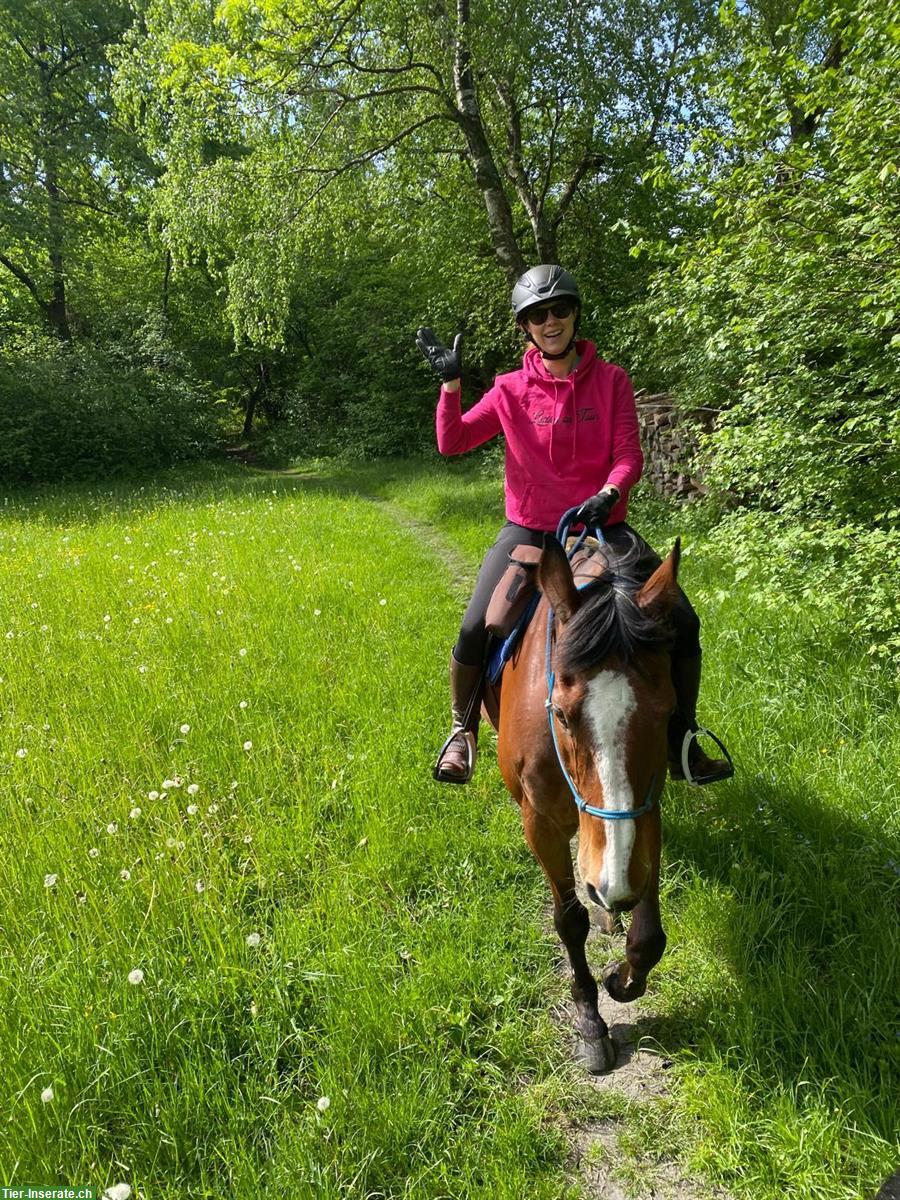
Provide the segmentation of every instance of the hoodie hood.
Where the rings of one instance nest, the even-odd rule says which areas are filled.
[[[575,347],[578,357],[578,364],[568,376],[560,379],[551,374],[538,348],[532,345],[526,351],[523,357],[523,370],[530,380],[540,385],[551,400],[552,410],[549,445],[549,458],[552,466],[561,476],[572,470],[578,454],[578,427],[575,397],[576,390],[595,365],[597,358],[595,345],[587,340],[576,340]]]

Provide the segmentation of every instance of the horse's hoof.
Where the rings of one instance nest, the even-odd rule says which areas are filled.
[[[603,985],[611,998],[620,1003],[628,1003],[642,996],[646,990],[646,980],[638,982],[632,977],[627,984],[623,984],[621,978],[619,964],[614,962],[609,965],[604,972],[602,978]]]
[[[610,1037],[606,1036],[594,1040],[580,1039],[577,1055],[577,1061],[589,1074],[598,1075],[607,1073],[615,1066],[617,1054],[615,1046]]]

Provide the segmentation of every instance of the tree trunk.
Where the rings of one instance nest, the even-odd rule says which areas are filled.
[[[247,438],[252,434],[254,417],[258,403],[266,388],[267,380],[266,372],[264,363],[260,362],[258,366],[258,379],[252,391],[248,397],[245,410],[245,417],[242,432],[242,437]]]
[[[453,68],[457,107],[457,119],[466,140],[469,161],[486,206],[492,246],[509,283],[513,284],[528,268],[515,236],[511,208],[492,154],[482,120],[469,51],[466,44],[470,5],[468,0],[457,0],[457,30],[454,36],[454,57]]]

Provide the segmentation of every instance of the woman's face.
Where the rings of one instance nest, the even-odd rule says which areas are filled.
[[[562,353],[570,343],[574,335],[577,310],[575,303],[564,296],[558,300],[532,307],[523,315],[527,329],[540,351],[555,354]]]

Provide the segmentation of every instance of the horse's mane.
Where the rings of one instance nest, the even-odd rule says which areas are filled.
[[[628,665],[641,650],[660,652],[671,648],[674,632],[670,621],[649,614],[635,603],[634,596],[646,579],[635,574],[634,565],[640,553],[636,546],[617,561],[616,570],[609,569],[582,589],[580,606],[568,623],[559,649],[558,670],[568,674],[581,674],[609,658],[616,658]]]

